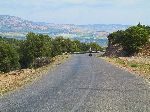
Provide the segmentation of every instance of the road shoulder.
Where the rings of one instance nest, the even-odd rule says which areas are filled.
[[[145,62],[140,59],[140,62],[139,60],[126,57],[114,58],[106,57],[98,56],[98,58],[100,58],[113,65],[124,70],[129,72],[133,74],[141,77],[145,79],[146,79],[147,82],[150,83],[150,63],[147,61],[145,61]]]
[[[57,66],[63,63],[67,60],[71,58],[71,55],[59,55],[61,56],[57,56],[52,59],[53,60],[52,63],[46,66],[36,69],[24,69],[17,71],[13,71],[8,73],[2,74],[0,74],[0,96],[2,96],[7,93],[11,91],[13,91],[21,88],[25,85],[30,84],[36,81],[37,80],[39,80],[42,76],[47,74],[47,72],[53,70],[57,68]]]

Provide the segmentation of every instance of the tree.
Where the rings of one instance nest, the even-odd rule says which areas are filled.
[[[81,42],[78,40],[74,40],[75,48],[75,52],[81,52],[82,50]]]
[[[19,55],[15,49],[14,49],[12,45],[8,44],[7,42],[0,39],[0,72],[7,72],[15,70],[20,68],[19,59]]]
[[[67,52],[68,53],[72,53],[78,51],[78,52],[81,51],[81,46],[82,48],[80,41],[74,40],[76,41],[73,41],[69,39],[65,39],[62,37],[56,37],[56,38],[52,40],[52,56],[61,55],[63,53]]]
[[[109,41],[109,43],[114,45],[117,44],[121,45],[128,55],[133,55],[133,54],[138,52],[141,47],[147,43],[148,43],[149,39],[150,31],[149,33],[150,29],[150,28],[146,26],[140,24],[140,23],[136,26],[133,26],[124,31],[119,31],[111,33],[108,37]]]
[[[92,50],[98,52],[96,51],[101,51],[102,49],[97,43],[93,42],[94,43],[90,43],[89,46],[90,46]]]
[[[52,40],[52,56],[61,55],[63,52],[62,47],[63,37],[56,37],[56,38]]]
[[[36,58],[49,57],[51,56],[51,38],[49,36],[45,35],[38,34],[40,35],[33,33],[28,33],[27,36],[27,40],[25,40],[21,46],[21,64],[23,68],[32,67],[33,65],[33,63]]]
[[[129,55],[131,55],[139,51],[140,48],[148,42],[148,35],[149,35],[146,29],[142,28],[138,26],[134,26],[129,28],[125,31],[125,35],[122,39],[121,43],[123,47],[127,52],[128,50]]]

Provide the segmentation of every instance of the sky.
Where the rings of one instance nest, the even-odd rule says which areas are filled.
[[[42,22],[54,23],[59,24],[117,24],[134,25],[138,24],[140,22],[146,25],[150,25],[150,0],[0,0],[0,15],[8,15],[21,17],[21,18],[33,21]]]

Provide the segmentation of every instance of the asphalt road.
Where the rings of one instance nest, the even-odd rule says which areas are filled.
[[[50,72],[46,75],[44,75],[41,79],[37,81],[32,84],[26,86],[22,89],[16,91],[6,95],[0,98],[0,112],[150,112],[150,85],[143,79],[135,75],[131,74],[113,66],[98,58],[94,57],[89,57],[88,54],[81,54],[79,55],[75,55],[68,61],[58,66],[56,70]]]

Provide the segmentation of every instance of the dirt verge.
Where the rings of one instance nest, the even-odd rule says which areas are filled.
[[[0,74],[0,96],[9,91],[11,91],[23,86],[24,85],[30,82],[32,82],[48,72],[50,70],[52,70],[65,61],[65,60],[70,58],[72,56],[70,55],[59,55],[61,56],[57,56],[52,59],[52,63],[46,66],[36,69],[24,69],[18,70],[3,74]]]
[[[136,57],[121,57],[117,58],[103,57],[100,56],[101,59],[103,59],[108,62],[120,68],[130,72],[131,73],[137,74],[138,75],[146,79],[147,79],[148,82],[150,82],[150,60],[146,58]]]

